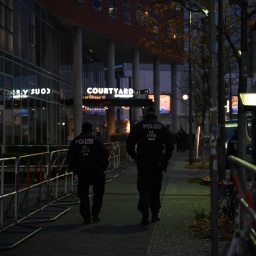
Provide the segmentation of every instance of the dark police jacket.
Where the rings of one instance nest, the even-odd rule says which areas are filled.
[[[155,115],[146,115],[145,119],[135,124],[127,138],[126,143],[126,149],[131,158],[135,159],[135,160],[139,157],[149,157],[156,158],[160,160],[164,163],[168,162],[172,155],[173,145],[171,133],[164,124],[156,120]]]
[[[90,132],[83,132],[73,140],[70,145],[68,150],[67,157],[67,162],[70,170],[79,176],[79,175],[83,176],[89,174],[96,174],[100,175],[105,171],[108,166],[108,154],[105,146],[100,137],[94,135]]]

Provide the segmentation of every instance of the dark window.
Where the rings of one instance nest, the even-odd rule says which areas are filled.
[[[93,7],[99,10],[101,10],[101,0],[93,0]]]
[[[124,17],[123,15],[124,21],[125,23],[130,24],[130,19],[131,21],[130,14],[130,0],[124,0],[123,9],[124,7],[123,13]]]

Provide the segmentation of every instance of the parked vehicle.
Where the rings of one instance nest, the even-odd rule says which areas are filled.
[[[251,142],[251,119],[249,118],[247,118],[247,124],[246,133],[244,136],[244,137],[246,141],[246,149],[245,147],[246,153],[246,161],[251,162],[252,147]],[[225,126],[226,132],[226,139],[225,144],[226,150],[227,152],[227,148],[228,142],[232,136],[233,136],[235,131],[238,127],[238,120],[236,119],[232,119],[230,120],[226,120]]]

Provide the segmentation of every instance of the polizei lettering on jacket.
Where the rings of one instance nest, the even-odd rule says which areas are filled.
[[[143,129],[161,129],[162,127],[162,125],[160,124],[143,124]]]
[[[93,139],[77,139],[75,142],[75,144],[83,145],[86,144],[93,144]]]

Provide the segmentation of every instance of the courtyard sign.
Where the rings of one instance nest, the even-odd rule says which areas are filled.
[[[87,88],[87,93],[90,94],[94,94],[98,95],[100,94],[109,95],[113,94],[118,97],[133,97],[134,91],[132,88],[102,88],[91,87]]]
[[[97,95],[110,95],[114,94],[114,97],[133,97],[134,95],[141,94],[149,94],[150,92],[150,90],[149,89],[139,90],[134,90],[131,88],[104,88],[91,87],[87,88],[87,94],[92,95],[90,94]]]

